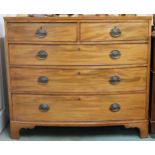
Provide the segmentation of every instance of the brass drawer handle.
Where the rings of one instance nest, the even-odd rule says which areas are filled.
[[[110,110],[112,112],[116,112],[120,111],[121,107],[118,103],[113,103],[112,105],[111,103]]]
[[[113,85],[119,84],[121,81],[120,77],[118,76],[112,76],[110,79],[110,83]]]
[[[47,84],[49,80],[48,81],[48,77],[44,76],[40,76],[38,79],[38,83],[43,84]]]
[[[118,37],[120,37],[122,33],[120,29],[116,27],[112,28],[114,29],[111,29],[110,35],[115,38]]]
[[[121,56],[121,52],[118,50],[113,50],[112,52],[111,50],[110,57],[113,59],[119,59]]]
[[[41,27],[38,29],[37,28],[35,35],[39,38],[45,38],[47,35],[47,31]]]
[[[48,57],[48,53],[46,51],[42,50],[38,52],[36,56],[39,60],[44,60]]]
[[[39,106],[39,110],[42,112],[46,112],[49,111],[50,108],[49,107],[47,104],[42,104]]]

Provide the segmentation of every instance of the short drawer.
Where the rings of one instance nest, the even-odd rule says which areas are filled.
[[[99,45],[19,45],[11,44],[13,45],[9,45],[10,64],[13,65],[104,65],[125,64],[147,64],[148,46],[147,44],[127,44]]]
[[[123,22],[116,22],[112,23],[81,23],[81,41],[111,41],[128,40],[147,40],[149,35],[149,27],[147,22]]]
[[[22,42],[26,41],[28,42],[35,41],[43,42],[50,41],[76,41],[77,34],[76,33],[76,27],[77,27],[76,23],[11,23],[7,25],[8,40],[10,41],[19,42],[17,41]]]
[[[108,93],[121,91],[125,92],[130,91],[144,91],[146,88],[146,74],[147,72],[145,67],[139,67],[135,68],[130,68],[108,69],[100,69],[102,68],[94,69],[72,69],[60,68],[51,69],[31,68],[11,68],[10,75],[11,73],[11,88],[13,92],[27,92],[58,93],[70,92],[75,93]]]
[[[50,96],[46,95],[12,95],[13,109],[13,120],[18,121],[51,121],[49,122],[56,121],[96,121],[119,120],[128,120],[145,119],[146,115],[145,111],[146,103],[146,94],[123,94],[121,95],[93,95],[89,96],[79,95],[66,95],[68,96],[62,95],[54,95]]]

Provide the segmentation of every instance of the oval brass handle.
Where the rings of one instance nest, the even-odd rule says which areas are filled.
[[[114,85],[115,85],[121,82],[121,80],[119,76],[112,76],[110,80],[110,83]]]
[[[118,103],[113,103],[112,105],[111,103],[110,110],[110,111],[115,112],[116,112],[120,111],[121,107]]]
[[[112,52],[111,50],[110,57],[113,59],[119,59],[121,56],[121,52],[117,50],[113,50]]]
[[[48,77],[44,76],[40,76],[38,79],[38,83],[43,84],[47,84],[48,82]]]
[[[41,27],[35,31],[37,32],[35,33],[38,38],[43,38],[47,36],[47,31]]]
[[[37,56],[38,59],[43,60],[47,58],[48,57],[48,53],[46,51],[42,50],[38,52],[36,56]]]
[[[46,112],[49,111],[50,108],[49,107],[47,104],[42,104],[39,106],[39,110],[42,112]]]
[[[122,32],[121,31],[119,28],[115,27],[113,29],[112,28],[110,33],[112,37],[117,38],[115,37],[120,37]]]

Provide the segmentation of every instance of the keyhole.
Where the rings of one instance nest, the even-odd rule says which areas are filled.
[[[78,75],[81,75],[80,71],[79,73],[78,71]]]
[[[78,101],[81,101],[81,98],[79,96]]]
[[[78,48],[77,47],[77,51],[80,51],[82,49]]]

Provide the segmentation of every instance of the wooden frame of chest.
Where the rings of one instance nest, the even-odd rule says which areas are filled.
[[[90,126],[111,126],[122,125],[128,128],[138,128],[140,132],[140,137],[147,137],[148,133],[148,114],[150,67],[150,47],[151,25],[151,17],[59,17],[46,17],[42,18],[28,17],[5,17],[6,41],[7,56],[6,54],[9,101],[11,133],[11,138],[19,138],[19,132],[21,128],[32,128],[36,126],[79,126],[83,127]]]

